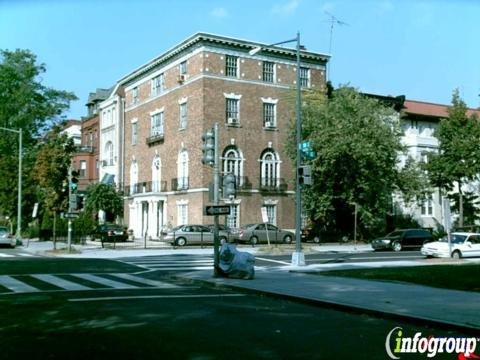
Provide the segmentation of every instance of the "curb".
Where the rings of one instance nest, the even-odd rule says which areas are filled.
[[[414,324],[428,325],[438,327],[447,330],[455,330],[465,332],[478,332],[479,328],[475,326],[464,325],[427,317],[416,316],[405,314],[401,314],[364,307],[354,305],[346,303],[315,299],[299,296],[285,294],[272,291],[247,288],[234,284],[219,283],[211,280],[185,277],[180,274],[172,274],[170,278],[185,280],[191,283],[202,284],[212,288],[226,289],[240,291],[249,294],[259,294],[275,298],[293,301],[315,306],[320,306],[336,310],[345,311],[357,314],[367,314],[382,318],[386,318],[394,320],[399,320]],[[245,281],[256,281],[254,280],[243,280]]]

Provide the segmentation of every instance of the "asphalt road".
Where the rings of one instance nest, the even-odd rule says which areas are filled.
[[[103,260],[89,260],[13,259],[0,269],[1,274],[35,285],[39,291],[19,293],[12,292],[0,294],[0,338],[2,359],[199,359],[387,359],[385,344],[388,333],[396,327],[401,327],[405,335],[413,336],[417,331],[426,336],[464,336],[468,335],[435,328],[340,311],[269,297],[201,286],[161,276],[161,272],[134,273],[138,268],[129,265]],[[47,287],[41,288],[39,278],[35,284],[27,277],[40,271],[44,277],[48,274],[72,281],[75,275],[88,273],[95,276],[92,281],[99,278],[112,279],[126,273],[138,279],[125,281],[131,288],[92,288],[88,290],[68,291]],[[426,354],[404,354],[401,359],[427,359]],[[457,357],[449,356],[435,356],[435,359],[452,359]],[[141,285],[140,281],[152,282],[158,286]],[[81,282],[85,286],[89,280]]]

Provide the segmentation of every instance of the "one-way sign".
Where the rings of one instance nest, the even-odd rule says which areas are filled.
[[[220,215],[229,215],[230,213],[230,206],[220,205],[217,205],[213,206],[206,206],[205,209],[205,213],[207,216]]]

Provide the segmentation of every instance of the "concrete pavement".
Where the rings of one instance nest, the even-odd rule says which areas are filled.
[[[246,280],[222,278],[214,278],[211,271],[200,271],[181,274],[177,276],[194,281],[199,281],[213,285],[245,290],[333,307],[353,310],[404,319],[415,320],[470,331],[480,329],[480,293],[443,289],[411,284],[382,281],[374,281],[340,277],[323,276],[316,274],[295,273],[275,270],[257,271],[254,280]]]

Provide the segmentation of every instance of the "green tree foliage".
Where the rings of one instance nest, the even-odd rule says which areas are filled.
[[[41,83],[41,76],[46,70],[45,65],[37,63],[36,55],[27,50],[0,50],[0,127],[17,130],[21,128],[23,133],[23,214],[31,213],[31,209],[35,200],[35,181],[32,175],[36,156],[35,152],[38,137],[53,125],[61,120],[61,114],[68,109],[71,101],[76,99],[75,95],[69,92],[56,90],[45,86]],[[6,170],[0,172],[0,212],[11,217],[16,217],[18,162],[18,134],[0,130],[0,168]]]
[[[66,211],[68,207],[68,171],[75,148],[72,138],[68,138],[67,134],[61,134],[61,128],[55,127],[52,131],[48,133],[46,139],[39,147],[33,173],[33,177],[37,181],[39,192],[43,201],[43,205],[51,212],[59,211],[63,210]]]
[[[105,211],[108,214],[112,215],[114,217],[123,215],[123,198],[121,193],[116,191],[114,187],[110,185],[99,183],[89,185],[86,191],[85,210],[90,213],[96,213],[101,210]]]
[[[458,197],[459,226],[462,227],[464,222],[464,198],[462,189],[462,185],[466,183],[477,179],[480,172],[480,125],[478,117],[473,113],[470,117],[467,113],[467,106],[460,96],[458,90],[454,90],[452,98],[452,105],[448,110],[448,118],[441,121],[440,125],[435,134],[439,141],[439,149],[438,153],[429,153],[429,159],[426,167],[432,184],[447,191],[451,191],[455,190],[455,184],[459,192]]]
[[[304,97],[303,116],[303,138],[311,141],[318,156],[312,163],[313,186],[304,187],[304,209],[314,221],[322,223],[328,228],[352,234],[353,230],[353,221],[354,203],[358,204],[360,233],[366,235],[376,230],[384,229],[386,216],[392,209],[392,192],[399,191],[411,197],[416,188],[420,188],[419,169],[409,162],[403,171],[398,165],[398,155],[404,151],[400,141],[401,133],[397,119],[393,110],[373,98],[365,97],[351,87],[344,86],[333,91],[331,99],[327,100],[321,92],[310,92]]]

